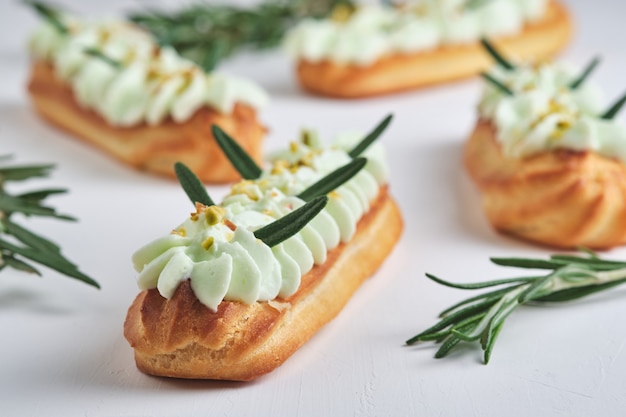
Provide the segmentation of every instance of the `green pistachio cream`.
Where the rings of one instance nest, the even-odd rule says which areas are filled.
[[[200,107],[207,106],[225,114],[231,113],[236,102],[244,103],[256,109],[265,106],[269,98],[262,89],[250,81],[215,73],[207,73],[193,62],[182,57],[171,47],[160,47],[148,33],[130,22],[116,19],[96,21],[82,20],[62,14],[61,18],[68,31],[63,32],[47,21],[42,22],[30,39],[30,52],[36,60],[48,62],[53,66],[57,76],[72,87],[78,102],[84,107],[94,110],[114,126],[133,126],[144,122],[150,125],[158,124],[168,117],[177,122],[183,122],[191,117]],[[89,50],[98,52],[98,54],[87,54]]]
[[[368,210],[388,178],[388,168],[383,147],[378,143],[372,144],[363,154],[367,159],[366,165],[354,176],[329,194],[329,200],[325,208],[297,234],[271,248],[255,237],[254,231],[306,204],[297,195],[319,180],[351,160],[348,150],[362,139],[361,134],[344,134],[337,137],[330,146],[323,146],[314,132],[306,132],[298,142],[292,142],[289,148],[272,156],[269,165],[257,179],[240,181],[234,185],[221,204],[209,206],[196,203],[196,211],[169,234],[157,239],[138,250],[133,256],[133,264],[138,273],[138,285],[143,290],[156,288],[163,297],[170,299],[182,281],[189,280],[192,289],[201,303],[215,312],[222,300],[239,301],[249,304],[292,295],[299,289],[301,278],[315,265],[325,263],[328,251],[341,243],[350,241],[355,233],[358,221]]]
[[[330,61],[335,63],[368,66],[387,55],[408,54],[430,51],[441,47],[470,44],[483,38],[514,36],[523,31],[525,24],[537,22],[545,16],[548,8],[548,0],[491,0],[487,1],[459,0],[415,0],[410,2],[399,2],[402,6],[391,6],[392,2],[372,2],[360,5],[352,12],[338,8],[330,19],[305,19],[289,32],[285,41],[285,49],[296,59],[302,59],[312,62]]]
[[[586,82],[579,86],[572,87],[578,76],[578,72],[563,64],[551,63],[542,63],[533,65],[518,65],[511,70],[496,65],[489,74],[507,87],[512,94],[506,94],[498,87],[486,82],[478,108],[480,117],[491,122],[496,130],[496,137],[505,156],[509,158],[522,158],[554,149],[589,150],[604,156],[626,162],[626,127],[613,118],[603,116],[604,108],[601,91],[592,83]]]

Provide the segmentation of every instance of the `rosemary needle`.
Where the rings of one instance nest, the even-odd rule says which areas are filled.
[[[177,162],[174,167],[177,178],[183,189],[193,204],[197,202],[207,206],[212,206],[214,203],[199,178],[184,164],[180,162]]]
[[[483,71],[480,75],[487,81],[489,82],[503,93],[506,95],[510,96],[514,96],[514,92],[508,87],[503,83],[488,73],[484,72]]]
[[[626,262],[602,259],[593,252],[584,249],[581,255],[552,255],[549,260],[526,258],[491,258],[496,265],[549,270],[547,274],[489,281],[470,284],[460,284],[449,282],[430,274],[425,275],[440,284],[454,288],[468,290],[491,287],[505,287],[480,294],[455,304],[441,313],[441,320],[432,326],[406,341],[408,345],[426,341],[433,341],[442,345],[434,356],[438,358],[445,357],[454,347],[463,342],[478,342],[484,353],[483,360],[485,364],[489,363],[495,342],[507,317],[521,305],[551,302],[563,302],[576,299],[608,289],[626,282]]]
[[[309,223],[326,205],[328,201],[328,197],[324,195],[315,198],[309,201],[304,205],[254,232],[255,236],[262,241],[268,246],[272,247],[277,245],[287,239],[293,236]]]
[[[217,125],[213,124],[211,127],[212,134],[218,144],[233,166],[244,179],[253,180],[259,178],[262,172],[262,170],[248,153],[230,136]]]
[[[626,93],[620,97],[601,117],[601,119],[610,120],[612,120],[619,112],[626,103]]]
[[[23,3],[27,5],[32,7],[38,15],[51,24],[59,33],[64,34],[70,33],[67,26],[63,23],[59,9],[43,2],[31,0],[24,0]]]
[[[579,88],[600,63],[600,57],[595,57],[585,68],[582,72],[580,76],[571,83],[569,87],[571,90],[575,90]]]
[[[84,53],[88,55],[99,59],[109,65],[115,69],[121,69],[123,66],[122,62],[114,59],[104,54],[103,52],[96,48],[85,48]]]
[[[14,221],[13,214],[20,214],[27,217],[34,216],[48,217],[63,220],[75,220],[73,217],[58,213],[54,208],[44,205],[44,200],[50,196],[65,193],[66,189],[51,188],[16,194],[9,193],[5,186],[8,182],[23,181],[39,177],[47,177],[55,165],[31,165],[27,166],[7,166],[0,167],[0,237],[0,271],[8,267],[22,271],[42,275],[33,262],[50,268],[62,274],[98,288],[99,284],[81,271],[61,253],[61,248],[55,243],[50,240],[27,229]],[[1,157],[2,162],[8,158]]]
[[[304,227],[326,206],[328,199],[327,195],[320,195],[307,201],[304,205],[282,217],[277,219],[254,232],[255,236],[271,248],[298,233]],[[214,205],[213,201],[197,176],[187,166],[179,162],[175,164],[175,171],[180,184],[192,203],[198,203],[209,206]],[[0,240],[0,249],[2,243]]]
[[[321,195],[324,195],[334,190],[356,175],[366,164],[367,160],[364,158],[360,157],[353,160],[347,164],[336,169],[319,180],[297,195],[297,197],[305,201],[309,201]]]
[[[517,68],[507,59],[504,56],[489,40],[483,38],[480,42],[488,54],[501,66],[506,70],[511,71]]]
[[[393,114],[389,114],[368,134],[349,152],[349,157],[355,158],[362,154],[386,129],[391,122],[393,118]]]

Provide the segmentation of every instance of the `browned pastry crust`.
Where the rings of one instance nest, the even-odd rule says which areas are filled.
[[[408,90],[469,77],[487,69],[494,63],[479,43],[456,46],[443,46],[431,51],[408,54],[397,54],[382,58],[370,66],[342,65],[327,61],[315,63],[300,59],[297,65],[297,78],[305,90],[321,95],[342,98],[355,98],[379,95]],[[519,35],[492,39],[493,44],[508,55],[517,59],[525,59],[539,60],[549,58],[562,49],[571,37],[572,25],[568,12],[559,2],[552,1],[549,5],[546,15],[542,20],[525,26]]]
[[[280,365],[324,325],[336,316],[363,281],[378,269],[399,238],[403,225],[400,210],[384,188],[366,215],[359,222],[357,232],[351,241],[330,251],[326,263],[316,266],[303,277],[299,290],[289,298],[247,305],[240,302],[223,301],[215,313],[200,303],[193,293],[188,281],[183,282],[169,301],[165,299],[155,290],[144,291],[139,294],[129,309],[123,332],[134,349],[136,362],[139,369],[149,374],[171,377],[234,380],[251,380],[271,371]]]
[[[210,127],[215,123],[239,141],[240,145],[253,157],[260,161],[261,157],[261,142],[266,130],[257,120],[255,110],[248,106],[238,103],[231,114],[222,114],[205,106],[197,111],[191,118],[182,123],[176,123],[170,118],[155,126],[150,126],[144,123],[131,127],[120,127],[111,125],[98,114],[81,106],[76,100],[71,88],[57,77],[52,66],[44,62],[36,62],[33,66],[28,89],[35,108],[48,121],[105,151],[120,160],[138,169],[170,177],[175,177],[173,167],[175,162],[180,161],[186,164],[204,182],[218,183],[235,181],[240,178],[213,138]]]
[[[464,161],[466,169],[482,193],[482,201],[487,217],[495,229],[532,241],[561,248],[585,247],[599,249],[611,247],[626,243],[626,166],[615,159],[604,157],[589,151],[560,150],[545,152],[521,159],[505,158],[497,141],[494,127],[489,121],[479,121],[465,148]]]

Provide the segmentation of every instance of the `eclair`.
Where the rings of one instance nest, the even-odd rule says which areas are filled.
[[[378,269],[397,243],[403,227],[400,211],[389,192],[387,164],[381,144],[361,147],[360,136],[343,135],[331,145],[322,144],[314,132],[307,132],[287,149],[274,155],[266,168],[239,169],[245,179],[233,185],[230,192],[218,206],[212,202],[196,203],[194,212],[169,234],[149,243],[134,254],[133,259],[141,291],[129,309],[124,326],[124,335],[134,350],[137,367],[143,372],[158,376],[245,381],[255,379],[277,368],[318,331],[338,314],[364,280]],[[295,234],[283,237],[282,242],[267,236],[267,228],[276,233],[286,232],[297,222],[290,219],[278,226],[273,226],[320,198],[328,200],[324,208]]]
[[[510,63],[500,58],[504,65],[498,65],[485,75],[487,81],[478,107],[479,119],[465,146],[464,161],[466,169],[482,195],[482,202],[487,218],[496,230],[527,240],[545,245],[562,248],[584,247],[598,249],[608,248],[626,243],[626,128],[614,119],[626,98],[620,99],[606,110],[598,89],[585,80],[599,61],[595,60],[583,71],[573,71],[564,65],[553,63],[531,65]]]
[[[261,143],[266,130],[257,118],[257,113],[268,101],[266,93],[250,81],[215,73],[207,73],[196,64],[180,56],[170,47],[158,45],[148,33],[132,23],[120,20],[89,21],[51,10],[31,38],[30,49],[33,60],[28,89],[34,108],[44,119],[131,166],[158,175],[174,177],[173,165],[180,160],[191,168],[202,181],[214,183],[231,182],[240,178],[214,142],[210,128],[215,123],[238,139],[242,147],[259,162],[261,158]]]
[[[571,20],[565,6],[554,0],[449,0],[429,1],[424,0],[395,6],[386,4],[358,6],[354,9],[339,7],[331,18],[323,20],[306,19],[289,32],[285,42],[286,49],[296,62],[296,73],[299,83],[305,90],[319,95],[343,98],[355,98],[388,94],[456,80],[476,75],[490,67],[491,61],[480,45],[480,39],[488,38],[510,55],[522,60],[542,60],[552,56],[566,45],[572,34]]]

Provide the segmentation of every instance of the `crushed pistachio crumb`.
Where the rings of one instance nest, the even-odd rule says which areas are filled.
[[[137,52],[133,49],[129,49],[126,53],[122,61],[124,66],[128,66],[132,64],[136,59],[137,55]]]
[[[557,123],[557,124],[554,131],[550,137],[550,139],[555,140],[561,139],[565,132],[566,131],[571,127],[571,122],[566,120],[562,120]]]
[[[310,131],[305,129],[301,131],[300,140],[302,143],[308,146],[310,146],[311,142],[311,135],[312,135]]]
[[[356,10],[355,6],[347,4],[339,4],[333,8],[331,12],[330,19],[335,22],[339,23],[343,23],[349,20],[349,19]]]
[[[178,228],[180,229],[176,229],[172,230],[171,234],[178,235],[184,237],[188,236],[187,235],[187,232],[185,228],[183,227]]]
[[[278,175],[282,173],[287,169],[289,168],[289,164],[287,161],[283,160],[278,160],[274,162],[274,163],[271,170],[271,174],[276,175]]]
[[[193,78],[193,70],[185,70],[182,74],[184,78],[183,82],[177,90],[177,94],[181,94],[183,92],[191,85]]]
[[[205,212],[205,218],[206,222],[210,227],[220,222],[224,216],[226,212],[224,208],[213,205],[215,206],[208,207]]]
[[[98,35],[98,42],[101,46],[107,43],[111,36],[111,32],[109,30],[103,29]]]
[[[214,242],[214,237],[210,236],[202,243],[202,247],[206,250],[208,250],[213,246]]]
[[[238,183],[233,185],[231,189],[230,195],[244,195],[248,196],[251,200],[256,201],[258,200],[260,196],[254,192],[254,188],[252,186],[253,182],[249,180],[243,180]]]

